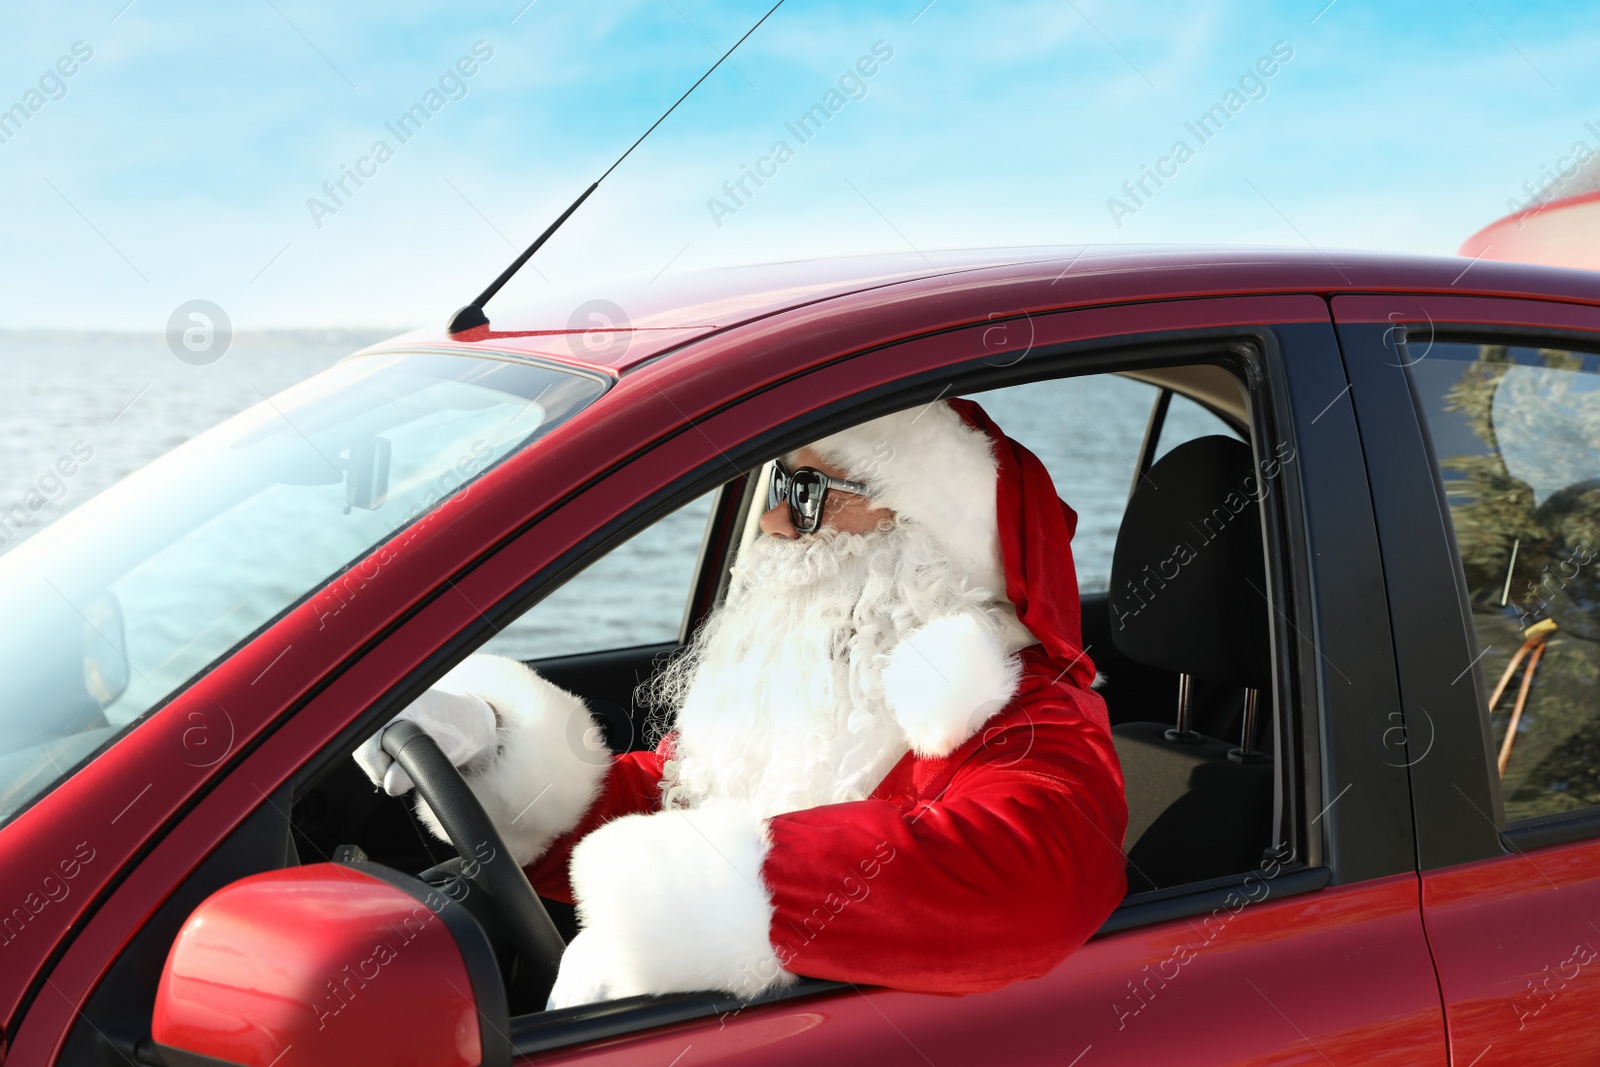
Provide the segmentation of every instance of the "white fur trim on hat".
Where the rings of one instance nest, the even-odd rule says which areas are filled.
[[[970,613],[939,618],[908,634],[891,652],[882,676],[886,703],[901,726],[913,751],[922,758],[936,758],[948,755],[975,734],[987,720],[1009,703],[1021,679],[1021,661],[1009,651],[999,636]]]
[[[560,1007],[643,994],[719,990],[747,998],[795,978],[779,967],[769,936],[773,908],[760,872],[770,844],[763,821],[747,803],[718,801],[699,808],[620,817],[589,834],[574,849],[570,871],[583,929],[565,953],[550,1005]]]
[[[958,572],[974,586],[988,589],[998,601],[1006,599],[1005,574],[999,543],[996,504],[998,465],[993,444],[985,433],[971,427],[946,402],[937,402],[885,416],[834,434],[811,446],[822,456],[842,468],[848,478],[867,483],[872,501],[922,525],[949,555]]]
[[[507,658],[480,654],[468,657],[434,686],[446,692],[475,694],[495,710],[499,723],[497,748],[481,766],[470,766],[465,777],[519,865],[525,866],[542,854],[554,838],[574,828],[599,794],[612,761],[598,727],[581,699],[554,685],[523,664]],[[416,811],[434,835],[448,841],[433,812],[419,797]]]

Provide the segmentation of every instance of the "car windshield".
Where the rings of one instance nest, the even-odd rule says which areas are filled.
[[[601,378],[528,361],[423,351],[359,353],[207,431],[121,481],[0,558],[0,822],[6,821],[238,644],[463,485],[593,401],[606,388]]]

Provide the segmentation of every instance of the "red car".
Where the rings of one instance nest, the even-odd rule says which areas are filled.
[[[366,350],[187,443],[0,558],[6,636],[0,654],[0,1011],[6,1064],[99,1064],[910,1063],[1461,1064],[1600,1062],[1600,335],[1600,278],[1580,272],[1492,263],[1300,252],[1040,250],[788,263],[643,285],[609,305],[547,302],[458,335],[424,330]],[[1100,671],[1128,787],[1128,897],[1093,940],[1049,975],[979,995],[944,997],[810,981],[753,1004],[714,994],[642,998],[547,1012],[519,999],[514,969],[549,965],[510,951],[541,923],[572,935],[571,911],[508,895],[451,895],[494,851],[460,840],[465,867],[419,829],[406,802],[374,790],[349,758],[355,746],[472,650],[515,654],[596,707],[613,750],[648,744],[633,688],[716,604],[774,456],[848,424],[945,395],[974,395],[1007,432],[1040,454],[1079,521],[1085,640]],[[1212,593],[1181,604],[1157,594],[1196,545]],[[1221,461],[1216,436],[1248,441],[1254,462]],[[1204,551],[1225,524],[1259,533]],[[1199,653],[1222,637],[1230,664]]]

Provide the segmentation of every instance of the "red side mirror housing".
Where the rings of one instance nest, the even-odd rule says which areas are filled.
[[[461,906],[418,880],[377,865],[322,863],[256,874],[225,887],[204,901],[189,917],[172,946],[158,987],[151,1036],[167,1063],[275,1067],[369,1063],[425,1067],[506,1067],[510,1061],[506,996],[490,943],[475,919]]]

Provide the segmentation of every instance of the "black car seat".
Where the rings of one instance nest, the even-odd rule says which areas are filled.
[[[1152,466],[1131,495],[1113,553],[1109,601],[1112,641],[1127,659],[1180,675],[1175,710],[1158,721],[1123,722],[1112,729],[1125,780],[1130,819],[1125,838],[1130,894],[1250,870],[1256,866],[1271,843],[1275,774],[1269,757],[1256,749],[1261,728],[1255,707],[1261,690],[1271,691],[1269,616],[1258,493],[1264,493],[1248,444],[1229,437],[1209,436],[1182,443]],[[1242,689],[1243,712],[1238,744],[1196,732],[1191,721],[1190,692],[1196,679]]]

